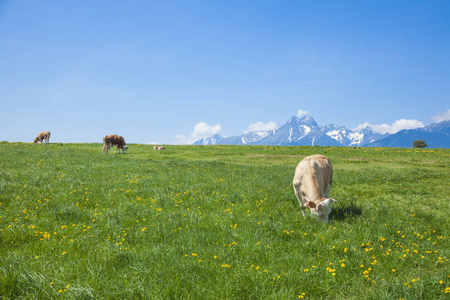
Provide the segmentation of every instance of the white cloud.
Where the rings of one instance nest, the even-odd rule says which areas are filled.
[[[301,117],[309,113],[308,112],[308,111],[301,109],[297,112],[297,117]]]
[[[402,119],[395,121],[391,126],[388,133],[395,133],[402,130],[407,129],[412,129],[425,127],[423,126],[425,125],[421,122],[417,120],[411,120]]]
[[[215,134],[216,134],[222,129],[221,125],[217,125],[211,126],[205,122],[201,122],[196,124],[195,123],[194,130],[189,136],[181,135],[176,135],[179,144],[191,144],[196,141],[205,138],[210,137]]]
[[[436,115],[431,118],[434,123],[438,123],[444,121],[450,120],[450,109],[447,109],[446,111],[442,113],[443,112],[438,112],[437,115]]]
[[[355,131],[358,131],[367,127],[371,127],[371,124],[367,122],[360,124],[356,127],[351,130]]]
[[[257,131],[268,131],[276,128],[276,123],[273,121],[269,121],[268,123],[264,123],[259,121],[258,122],[250,124],[248,128],[243,132],[246,133]]]
[[[194,132],[190,135],[194,138],[199,139],[212,136],[213,135],[217,133],[221,130],[221,125],[219,125],[211,126],[204,122],[201,122],[196,124],[194,128]]]
[[[405,129],[412,129],[425,127],[423,123],[417,120],[413,120],[399,119],[401,120],[397,120],[391,125],[386,124],[376,125],[371,125],[370,123],[366,122],[357,126],[354,130],[360,130],[366,127],[367,127],[371,128],[374,132],[383,133],[381,134],[388,133],[392,134]]]

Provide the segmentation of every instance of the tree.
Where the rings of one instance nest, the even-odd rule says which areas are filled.
[[[425,140],[415,140],[413,143],[413,147],[416,148],[423,148],[428,146],[429,145],[425,143]]]

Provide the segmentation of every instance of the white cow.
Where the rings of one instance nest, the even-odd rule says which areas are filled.
[[[331,211],[330,206],[330,202],[335,202],[335,199],[329,198],[329,194],[332,182],[332,173],[333,175],[332,165],[328,157],[318,154],[306,157],[297,164],[293,181],[294,190],[301,207],[303,216],[305,216],[305,207],[308,206],[312,214],[320,220],[324,221],[328,221],[328,216]]]
[[[34,140],[34,143],[41,142],[41,143],[45,142],[47,144],[49,143],[49,139],[51,134],[49,131],[41,131],[43,132],[39,132]]]
[[[154,148],[152,149],[157,150],[165,150],[167,149],[163,146],[154,146]]]

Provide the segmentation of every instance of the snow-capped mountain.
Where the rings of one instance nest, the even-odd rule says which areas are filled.
[[[363,146],[380,139],[386,136],[385,134],[376,133],[371,130],[368,126],[358,131],[352,131],[347,129],[346,127],[332,124],[323,127],[322,130],[324,132],[330,137],[338,141],[345,146]]]
[[[301,118],[294,116],[285,123],[275,129],[264,132],[251,132],[238,136],[228,137],[224,138],[217,134],[211,137],[196,141],[193,145],[215,145],[219,144],[236,145],[294,145],[305,146],[309,145],[328,146],[364,146],[385,136],[375,133],[368,127],[358,131],[352,131],[342,126],[332,124],[320,127],[311,116],[306,116]]]
[[[294,116],[285,123],[274,130],[268,132],[268,134],[255,143],[259,145],[317,145],[338,146],[340,143],[326,135],[312,117],[307,116],[300,119]]]

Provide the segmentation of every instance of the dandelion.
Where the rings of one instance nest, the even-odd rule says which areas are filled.
[[[142,232],[143,232],[147,229],[145,228],[146,227],[142,228]]]

